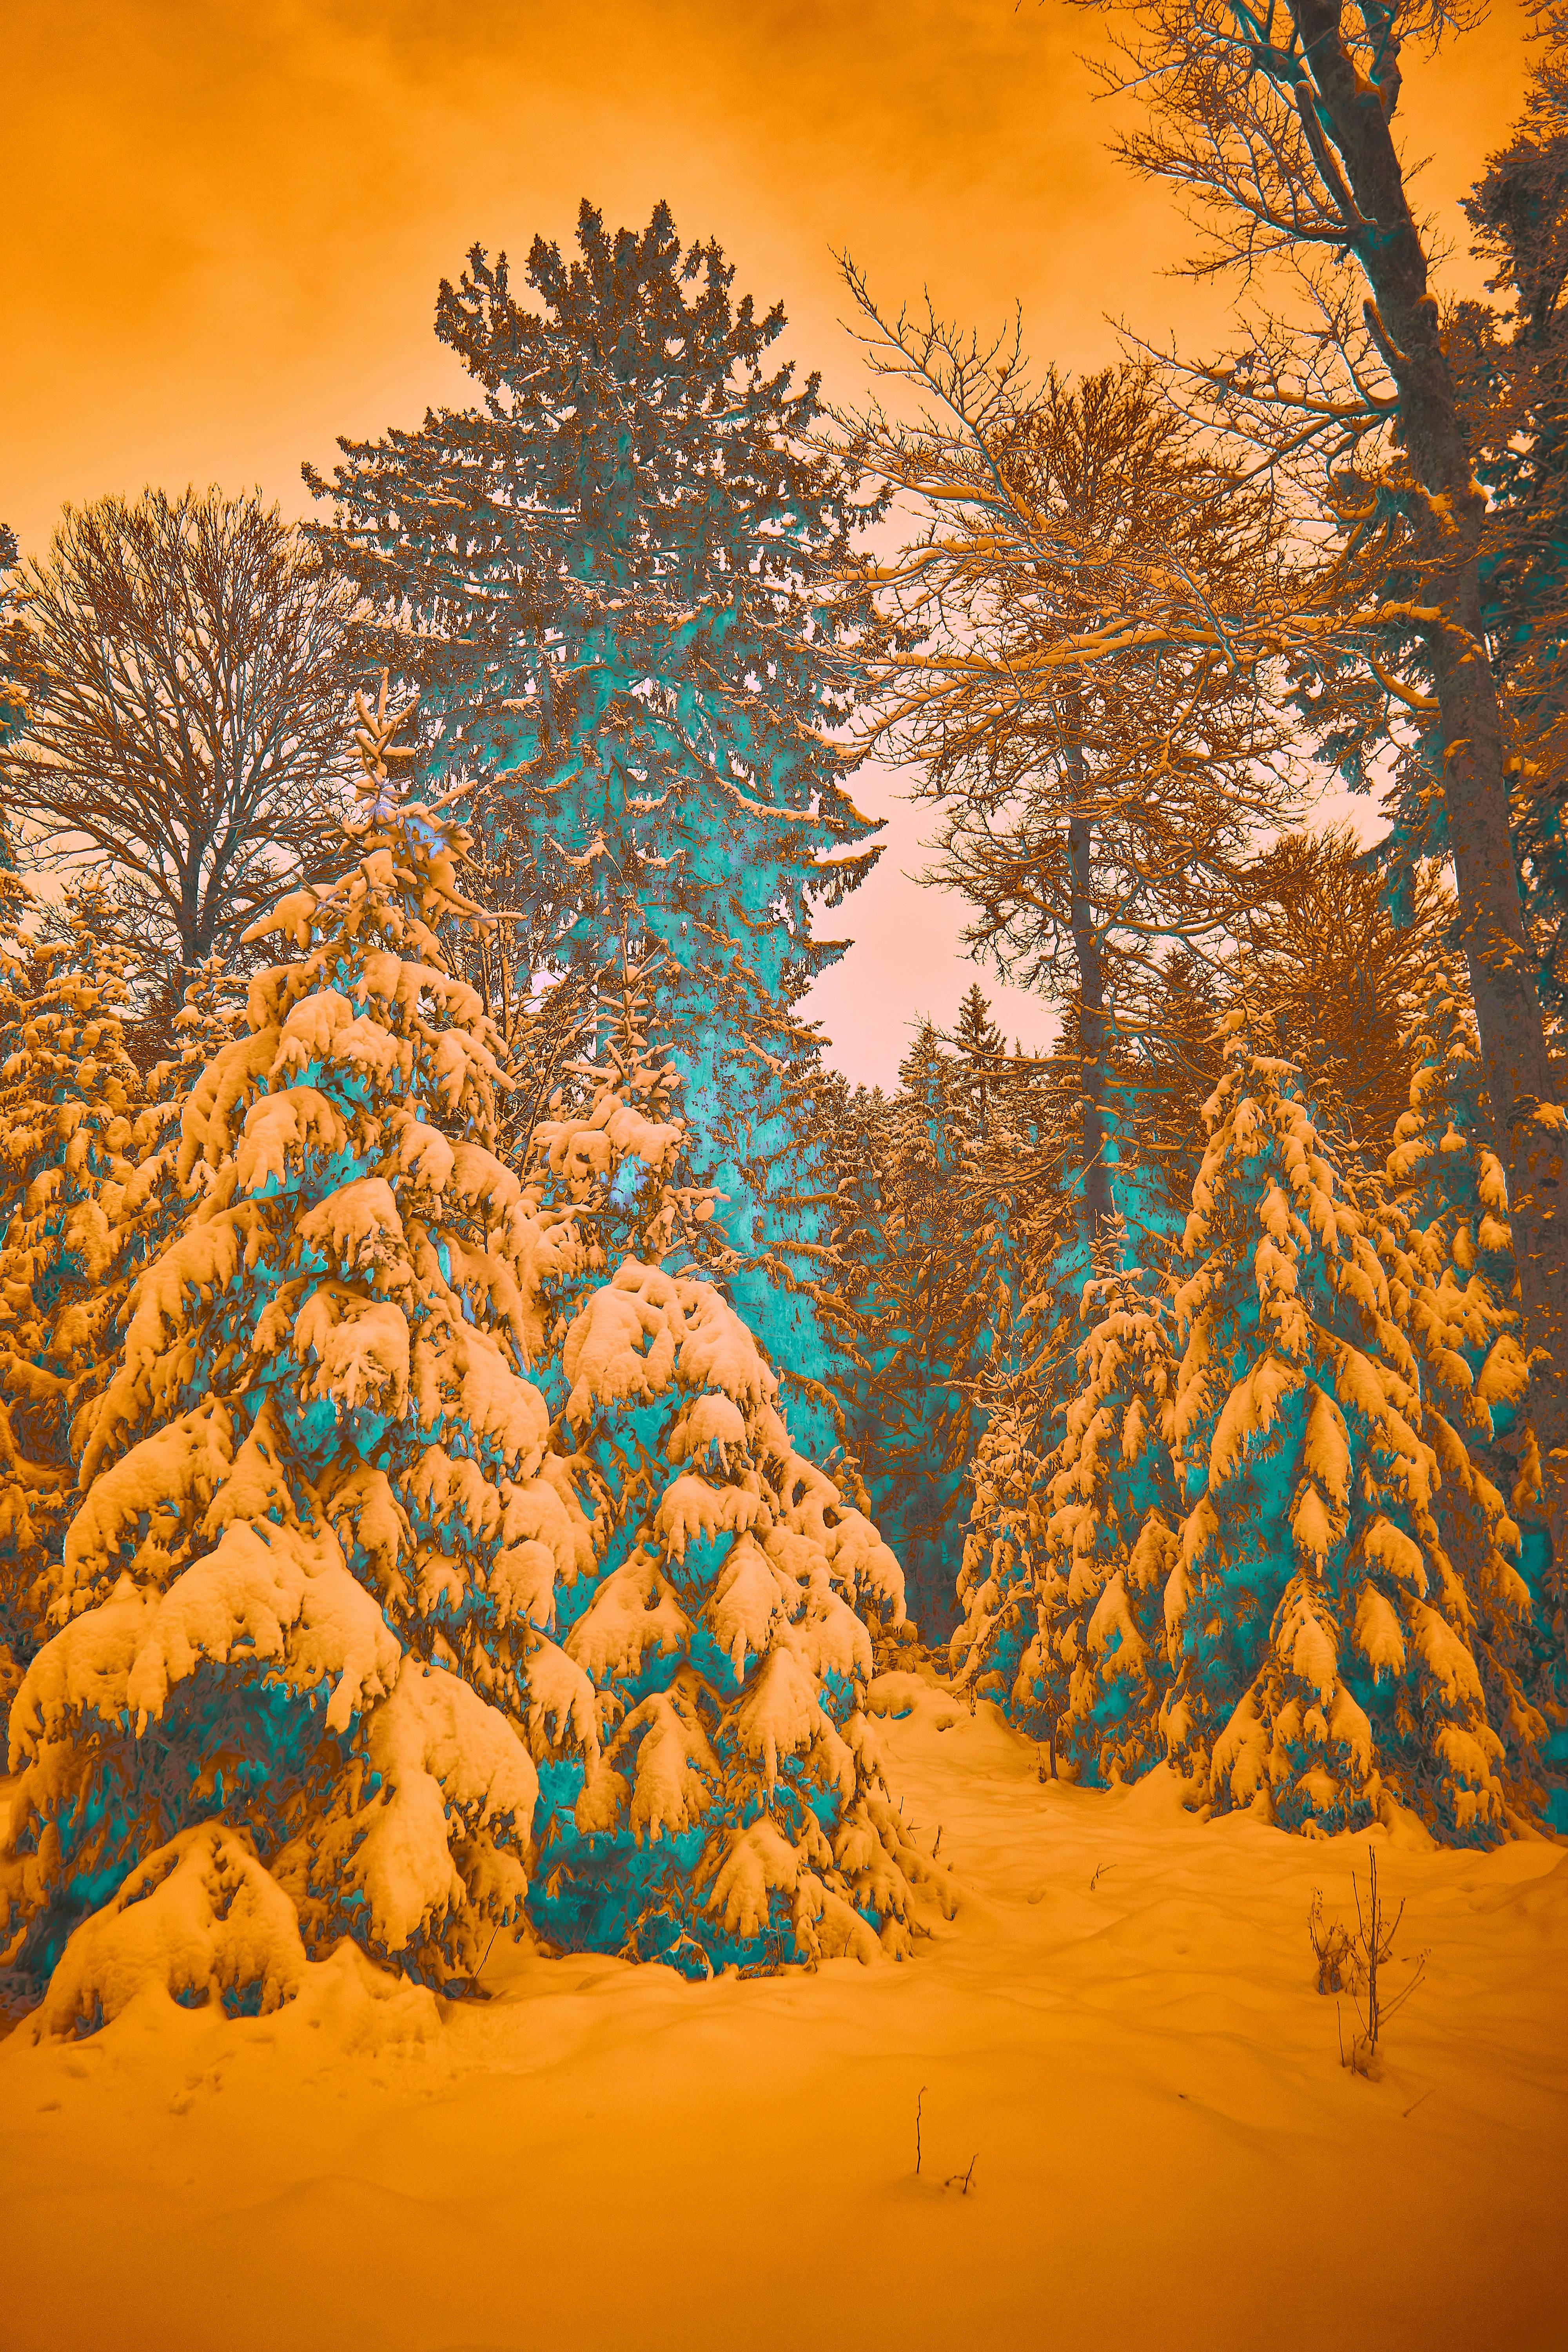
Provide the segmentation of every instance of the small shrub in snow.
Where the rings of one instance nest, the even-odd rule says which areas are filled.
[[[1385,2026],[1423,1982],[1426,1954],[1418,1954],[1410,1964],[1412,1972],[1391,1994],[1386,1972],[1394,1961],[1394,1944],[1405,1907],[1403,1899],[1391,1920],[1378,1885],[1376,1850],[1368,1847],[1368,1885],[1365,1893],[1352,1871],[1356,1922],[1353,1932],[1343,1923],[1324,1923],[1320,1895],[1314,1896],[1308,1926],[1320,1963],[1319,1991],[1344,1992],[1352,2000],[1360,2030],[1347,2044],[1341,2033],[1342,2063],[1359,2074],[1374,2077],[1381,2073],[1380,2043]]]

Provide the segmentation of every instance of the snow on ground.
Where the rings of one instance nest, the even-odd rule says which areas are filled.
[[[1041,1784],[1035,1750],[984,1706],[975,1717],[930,1684],[898,1676],[879,1695],[911,1710],[885,1729],[889,1778],[955,1874],[956,1917],[912,1963],[691,1986],[661,1969],[493,1954],[494,2000],[443,2010],[418,1990],[372,1999],[363,1966],[342,1951],[291,2011],[240,2023],[149,1997],[89,2042],[33,2048],[25,2026],[0,2047],[0,2346],[58,2352],[520,2352],[535,2345],[811,2352],[817,2347],[1560,2347],[1568,2337],[1568,1853],[1542,1840],[1481,1855],[1434,1850],[1415,1828],[1374,1833],[1385,1890],[1408,1900],[1399,1952],[1429,1951],[1426,1981],[1388,2030],[1385,2077],[1370,2084],[1339,2066],[1334,2000],[1320,1996],[1305,1919],[1313,1887],[1344,1913],[1369,1838],[1312,1845],[1238,1817],[1203,1826],[1183,1812],[1163,1771],[1126,1793]]]

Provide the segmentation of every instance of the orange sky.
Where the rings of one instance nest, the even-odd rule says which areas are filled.
[[[941,310],[976,321],[1000,320],[1021,298],[1030,351],[1068,368],[1102,363],[1115,350],[1106,312],[1198,344],[1219,331],[1216,299],[1160,274],[1184,248],[1164,194],[1135,184],[1103,151],[1110,122],[1077,58],[1098,26],[1057,0],[82,0],[68,11],[0,0],[7,224],[0,246],[0,517],[41,552],[63,500],[216,480],[231,491],[258,482],[292,515],[305,511],[300,460],[331,461],[335,433],[368,437],[463,394],[466,380],[430,331],[434,289],[476,240],[521,257],[538,229],[566,242],[584,193],[616,224],[642,221],[665,195],[684,235],[717,235],[759,303],[785,299],[791,352],[852,398],[858,374],[829,248],[847,246],[894,304],[929,284]],[[958,911],[901,878],[918,860],[919,815],[896,807],[885,779],[863,778],[862,803],[896,820],[884,867],[844,914],[859,944],[817,993],[846,1068],[888,1078],[915,1008],[949,1021],[971,974],[952,956]],[[1410,60],[1404,109],[1409,151],[1434,156],[1421,194],[1457,242],[1464,227],[1453,207],[1518,113],[1523,56],[1519,0],[1500,0],[1488,23],[1431,63]],[[1006,1021],[1033,1041],[1048,1027],[1044,1006],[1008,997]]]

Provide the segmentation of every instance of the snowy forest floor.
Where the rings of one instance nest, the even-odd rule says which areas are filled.
[[[1384,2077],[1369,2084],[1339,2065],[1334,2000],[1320,1996],[1305,1919],[1312,1889],[1346,1915],[1369,1838],[1311,1844],[1240,1817],[1205,1826],[1183,1812],[1163,1770],[1126,1793],[1041,1785],[1035,1751],[985,1706],[974,1717],[931,1685],[899,1676],[878,1694],[913,1709],[885,1727],[889,1778],[955,1875],[956,1917],[911,1963],[689,1986],[664,1969],[494,1954],[494,2000],[445,2010],[416,1990],[374,1999],[346,1951],[319,1970],[310,1994],[272,2019],[236,2022],[152,1995],[89,2042],[33,2047],[25,2029],[0,2044],[0,2345],[133,2352],[519,2351],[537,2346],[812,2352],[818,2347],[1557,2347],[1568,2324],[1568,1853],[1544,1840],[1482,1854],[1436,1851],[1414,1826],[1375,1834],[1384,1891],[1408,1902],[1398,1952],[1429,1951],[1425,1981],[1387,2031]]]

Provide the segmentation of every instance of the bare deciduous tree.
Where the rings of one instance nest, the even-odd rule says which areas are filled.
[[[1074,1009],[1082,1059],[1082,1196],[1089,1240],[1108,1215],[1106,1103],[1119,1005],[1172,941],[1196,950],[1237,919],[1251,835],[1285,814],[1293,796],[1279,698],[1268,695],[1265,662],[1236,659],[1226,640],[1231,616],[1278,601],[1279,558],[1268,500],[1217,470],[1144,365],[1122,364],[1068,385],[1053,369],[1032,394],[1025,385],[1016,335],[984,347],[935,319],[884,320],[854,268],[846,265],[873,370],[921,401],[918,424],[897,422],[879,401],[840,423],[857,461],[925,518],[920,536],[870,572],[887,621],[873,741],[919,769],[916,795],[943,803],[933,879],[959,889],[975,909],[965,938],[1009,977],[1053,993]]]
[[[38,864],[107,867],[111,907],[127,943],[153,976],[232,952],[244,926],[293,878],[310,878],[336,851],[342,795],[353,762],[341,649],[354,595],[259,497],[150,491],[134,503],[111,498],[68,508],[47,557],[18,574],[21,662],[27,727],[0,751],[7,808],[25,820]],[[158,992],[179,1003],[179,969]]]

